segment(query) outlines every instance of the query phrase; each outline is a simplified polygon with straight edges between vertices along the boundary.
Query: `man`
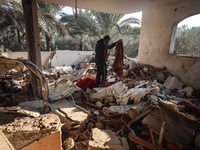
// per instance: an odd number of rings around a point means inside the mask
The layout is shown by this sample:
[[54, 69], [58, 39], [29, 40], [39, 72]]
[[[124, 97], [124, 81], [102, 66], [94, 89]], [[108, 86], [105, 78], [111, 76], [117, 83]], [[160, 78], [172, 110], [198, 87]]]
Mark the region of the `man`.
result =
[[111, 49], [116, 46], [116, 44], [123, 42], [121, 41], [123, 40], [118, 40], [118, 41], [110, 45], [108, 45], [110, 41], [110, 37], [107, 35], [102, 39], [98, 40], [96, 45], [95, 52], [96, 52], [95, 61], [97, 68], [96, 83], [96, 87], [99, 87], [101, 78], [102, 76], [102, 82], [101, 86], [104, 87], [105, 85], [106, 78], [107, 74], [107, 68], [106, 61], [107, 49]]

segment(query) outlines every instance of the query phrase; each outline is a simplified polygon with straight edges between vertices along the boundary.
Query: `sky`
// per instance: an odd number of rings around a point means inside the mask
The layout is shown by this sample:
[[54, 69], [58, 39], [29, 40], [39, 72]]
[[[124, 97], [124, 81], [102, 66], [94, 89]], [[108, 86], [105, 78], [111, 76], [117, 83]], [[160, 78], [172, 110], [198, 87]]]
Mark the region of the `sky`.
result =
[[[189, 27], [193, 27], [200, 26], [200, 14], [196, 15], [190, 17], [186, 19], [185, 19], [178, 24], [178, 26], [184, 25], [188, 25]], [[127, 18], [130, 17], [135, 17], [141, 21], [142, 19], [142, 12], [138, 12], [134, 13], [126, 14], [122, 19], [122, 20]], [[69, 14], [73, 14], [72, 9], [72, 7], [65, 6], [67, 7], [64, 7], [62, 11], [65, 13]], [[142, 26], [140, 25], [132, 25], [135, 26]]]
[[195, 27], [200, 26], [200, 14], [196, 15], [195, 15], [187, 18], [182, 21], [177, 25], [179, 26], [184, 25], [188, 25], [190, 27]]

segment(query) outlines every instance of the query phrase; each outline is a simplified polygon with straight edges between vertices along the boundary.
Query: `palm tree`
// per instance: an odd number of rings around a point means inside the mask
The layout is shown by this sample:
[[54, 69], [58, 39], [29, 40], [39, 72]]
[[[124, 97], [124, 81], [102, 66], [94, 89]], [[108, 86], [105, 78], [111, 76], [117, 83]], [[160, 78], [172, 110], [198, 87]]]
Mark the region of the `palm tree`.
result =
[[67, 33], [66, 29], [63, 23], [59, 21], [55, 18], [55, 15], [61, 10], [63, 6], [57, 4], [53, 4], [42, 2], [37, 2], [38, 6], [38, 18], [39, 26], [41, 30], [41, 36], [44, 36], [46, 40], [46, 43], [47, 51], [51, 51], [51, 44], [52, 36], [62, 36], [62, 37], [66, 35]]
[[[11, 36], [12, 35], [17, 35], [18, 40], [14, 39], [13, 38], [13, 43], [16, 45], [22, 44], [22, 40], [25, 36], [25, 25], [22, 4], [15, 1], [1, 0], [0, 5], [0, 25], [3, 39], [2, 42], [5, 48], [5, 40], [4, 34], [5, 36], [5, 31], [10, 31]], [[38, 8], [38, 20], [41, 36], [44, 36], [46, 39], [47, 50], [50, 51], [51, 49], [51, 41], [52, 35], [60, 36], [64, 36], [67, 33], [64, 26], [62, 22], [59, 21], [54, 17], [56, 13], [60, 10], [61, 10], [62, 6], [55, 4], [46, 3], [42, 2], [37, 2]], [[16, 33], [11, 31], [14, 27], [15, 31], [16, 29]], [[7, 40], [9, 39], [8, 37]]]
[[[24, 28], [24, 24], [22, 23], [24, 19], [23, 18], [23, 10], [21, 4], [15, 1], [11, 1], [3, 0], [0, 3], [0, 21], [2, 40], [2, 44], [4, 47], [4, 51], [6, 51], [5, 47], [6, 47], [5, 43], [9, 43], [8, 45], [10, 46], [14, 44], [15, 45], [21, 45], [19, 48], [21, 49], [22, 43], [21, 39], [23, 36]], [[7, 38], [5, 38], [5, 34], [7, 34]], [[17, 34], [17, 39], [16, 37]]]
[[87, 39], [93, 37], [100, 38], [107, 34], [110, 35], [113, 40], [115, 40], [121, 36], [122, 36], [128, 33], [127, 30], [131, 30], [131, 24], [140, 24], [140, 22], [137, 18], [131, 17], [124, 20], [121, 19], [125, 16], [122, 14], [109, 14], [98, 12], [91, 11], [87, 10], [84, 11], [80, 9], [78, 9], [77, 19], [72, 15], [62, 14], [61, 17], [61, 21], [65, 23], [65, 25], [69, 32], [71, 36], [75, 37], [79, 36], [80, 44], [80, 50], [83, 50], [83, 42]]
[[84, 48], [84, 44], [86, 41], [88, 42], [91, 36], [92, 37], [96, 36], [99, 34], [96, 25], [94, 18], [93, 20], [93, 15], [91, 11], [87, 10], [84, 11], [80, 9], [78, 9], [77, 20], [73, 14], [71, 15], [65, 14], [61, 14], [61, 18], [60, 20], [65, 23], [65, 27], [66, 27], [68, 31], [71, 36], [79, 41], [79, 50], [83, 50]]

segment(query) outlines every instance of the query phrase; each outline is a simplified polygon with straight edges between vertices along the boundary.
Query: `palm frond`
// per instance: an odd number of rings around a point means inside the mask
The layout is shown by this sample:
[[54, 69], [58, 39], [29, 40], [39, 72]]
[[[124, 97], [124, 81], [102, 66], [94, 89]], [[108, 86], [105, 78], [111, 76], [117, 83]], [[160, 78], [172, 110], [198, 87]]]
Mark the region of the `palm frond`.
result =
[[120, 26], [127, 24], [136, 24], [140, 25], [140, 20], [134, 17], [129, 17], [131, 18], [128, 18], [124, 20], [119, 23]]

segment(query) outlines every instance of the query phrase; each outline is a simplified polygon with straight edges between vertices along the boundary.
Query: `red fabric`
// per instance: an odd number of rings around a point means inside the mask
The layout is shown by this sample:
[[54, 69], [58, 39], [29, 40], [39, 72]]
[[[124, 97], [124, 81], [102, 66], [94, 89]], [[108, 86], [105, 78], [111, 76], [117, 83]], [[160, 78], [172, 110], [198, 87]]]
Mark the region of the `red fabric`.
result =
[[105, 60], [107, 52], [107, 49], [105, 47], [104, 52], [104, 56], [103, 60]]
[[120, 80], [122, 78], [123, 74], [123, 53], [124, 55], [123, 43], [119, 43], [116, 47], [115, 58], [115, 62], [114, 60], [113, 67], [114, 71], [118, 76], [119, 78], [120, 76]]
[[[76, 83], [77, 86], [83, 89], [91, 88], [91, 89], [96, 87], [96, 79], [91, 78], [87, 77], [80, 80], [80, 81]], [[105, 83], [106, 88], [108, 86], [110, 86], [110, 84], [107, 80]]]
[[200, 108], [195, 105], [192, 103], [188, 101], [182, 100], [184, 101], [179, 102], [178, 104], [184, 105], [185, 106], [185, 110], [193, 114], [197, 117], [200, 118]]

